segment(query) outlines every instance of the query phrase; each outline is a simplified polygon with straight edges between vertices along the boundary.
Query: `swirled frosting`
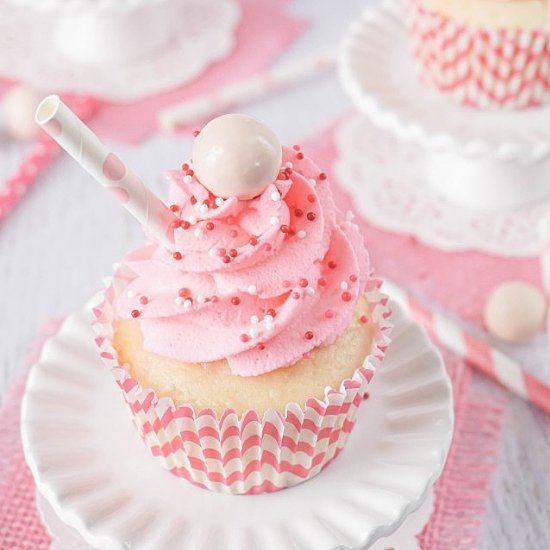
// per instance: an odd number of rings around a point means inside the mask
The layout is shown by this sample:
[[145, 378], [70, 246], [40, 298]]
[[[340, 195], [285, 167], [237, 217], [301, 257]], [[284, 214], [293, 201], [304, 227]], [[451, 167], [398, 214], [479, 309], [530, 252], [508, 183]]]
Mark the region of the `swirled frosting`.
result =
[[123, 263], [134, 276], [116, 302], [117, 316], [124, 318], [136, 318], [140, 324], [146, 350], [185, 362], [209, 362], [226, 358], [233, 374], [244, 376], [258, 375], [295, 363], [316, 347], [330, 344], [345, 330], [351, 319], [356, 302], [364, 290], [369, 274], [368, 255], [356, 226], [335, 207], [327, 177], [297, 148], [283, 150], [283, 163], [277, 180], [268, 186], [261, 195], [251, 200], [223, 199], [212, 196], [195, 178], [192, 170], [185, 165], [182, 170], [169, 172], [171, 207], [181, 219], [175, 224], [175, 253], [156, 245], [149, 245], [128, 254]]

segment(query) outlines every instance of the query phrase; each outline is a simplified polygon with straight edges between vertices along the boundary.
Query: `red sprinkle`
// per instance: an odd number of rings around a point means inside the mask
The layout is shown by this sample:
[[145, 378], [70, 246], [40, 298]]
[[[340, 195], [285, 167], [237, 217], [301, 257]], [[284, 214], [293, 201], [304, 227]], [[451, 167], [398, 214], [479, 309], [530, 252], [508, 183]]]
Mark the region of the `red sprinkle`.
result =
[[300, 149], [300, 145], [295, 144], [294, 146], [293, 144], [293, 148], [295, 151], [299, 151]]
[[225, 255], [222, 259], [223, 263], [230, 263], [231, 259], [228, 255]]
[[304, 338], [307, 340], [311, 340], [312, 339], [314, 335], [312, 331], [308, 331], [304, 334]]
[[308, 285], [308, 280], [304, 278], [301, 278], [299, 281], [299, 286], [303, 288], [307, 287]]
[[320, 180], [323, 181], [327, 179], [327, 175], [323, 172], [321, 172], [318, 177], [319, 177]]
[[335, 269], [337, 266], [336, 262], [332, 260], [328, 262], [328, 267], [331, 269]]
[[180, 288], [178, 291], [178, 295], [181, 297], [185, 297], [189, 296], [190, 292], [188, 288]]
[[325, 318], [328, 319], [329, 319], [333, 318], [334, 314], [332, 310], [328, 309], [327, 309], [324, 314]]
[[241, 334], [240, 337], [241, 342], [245, 343], [249, 341], [250, 339], [250, 337], [246, 334]]
[[257, 344], [257, 348], [261, 351], [263, 351], [265, 348], [266, 347], [264, 343], [261, 342]]
[[206, 225], [206, 229], [210, 231], [214, 229], [214, 223], [212, 222], [207, 222]]
[[341, 294], [341, 298], [344, 302], [348, 302], [351, 300], [352, 296], [350, 292], [346, 291]]
[[287, 166], [284, 170], [284, 173], [288, 176], [290, 176], [292, 173], [292, 168], [288, 167]]
[[191, 205], [195, 205], [197, 202], [197, 200], [195, 196], [193, 196], [195, 195], [191, 196], [190, 201]]
[[135, 309], [131, 311], [131, 316], [134, 318], [136, 318], [140, 316], [140, 311]]
[[183, 163], [181, 167], [181, 168], [183, 171], [187, 171], [189, 168], [189, 164], [187, 163]]
[[300, 299], [301, 296], [299, 292], [293, 292], [292, 294], [292, 298], [297, 300]]
[[368, 317], [366, 315], [362, 315], [359, 319], [359, 320], [362, 324], [366, 324], [368, 321]]
[[249, 239], [249, 244], [255, 246], [258, 244], [258, 240], [256, 236], [251, 236]]
[[145, 305], [147, 304], [149, 300], [148, 299], [146, 296], [141, 296], [139, 300], [140, 304]]
[[171, 204], [173, 205], [170, 205], [170, 210], [173, 212], [178, 212], [180, 208], [179, 207], [179, 206], [175, 204]]
[[235, 296], [231, 298], [231, 303], [236, 306], [240, 304], [240, 298], [236, 296]]
[[194, 171], [192, 169], [188, 169], [190, 170], [187, 170], [187, 174], [185, 175], [188, 175], [192, 177], [193, 175], [194, 177]]
[[275, 317], [276, 315], [275, 309], [271, 308], [266, 311], [266, 315], [272, 315], [270, 316]]
[[308, 220], [310, 221], [314, 221], [316, 218], [316, 214], [313, 212], [308, 212], [307, 217]]
[[318, 286], [321, 287], [325, 287], [327, 285], [327, 281], [323, 278], [320, 278], [318, 281]]
[[228, 253], [230, 257], [232, 257], [234, 258], [238, 256], [238, 253], [236, 249], [230, 249]]
[[284, 224], [280, 226], [280, 230], [281, 232], [286, 234], [289, 233], [289, 226]]
[[175, 229], [181, 226], [181, 221], [179, 220], [175, 220], [170, 223], [171, 227]]
[[177, 251], [173, 253], [173, 258], [178, 261], [182, 259], [183, 257], [181, 253], [182, 252]]
[[302, 217], [303, 215], [303, 210], [302, 210], [298, 208], [296, 209], [295, 209], [294, 213], [296, 217]]
[[199, 130], [195, 130], [193, 133], [193, 136], [196, 137], [200, 134], [200, 131]]
[[307, 199], [310, 203], [314, 203], [316, 199], [314, 195], [312, 194], [308, 194]]
[[349, 277], [349, 278], [351, 282], [356, 282], [358, 279], [357, 275], [353, 274], [352, 273]]
[[215, 295], [211, 297], [211, 302], [213, 303], [217, 303], [218, 301], [218, 297]]
[[189, 228], [191, 224], [186, 220], [181, 220], [180, 225], [184, 230], [189, 229]]
[[298, 154], [297, 152], [296, 158], [300, 160], [302, 160], [304, 158], [304, 154], [300, 152]]

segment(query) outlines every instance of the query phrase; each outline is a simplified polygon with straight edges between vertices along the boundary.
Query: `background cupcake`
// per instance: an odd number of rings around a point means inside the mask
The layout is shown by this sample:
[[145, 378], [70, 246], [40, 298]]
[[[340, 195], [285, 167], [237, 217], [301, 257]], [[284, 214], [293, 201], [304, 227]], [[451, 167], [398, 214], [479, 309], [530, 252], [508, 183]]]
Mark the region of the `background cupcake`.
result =
[[155, 245], [146, 246], [126, 256], [95, 315], [101, 356], [112, 366], [146, 445], [172, 473], [203, 487], [234, 493], [258, 493], [288, 487], [311, 477], [332, 461], [345, 444], [372, 373], [387, 347], [388, 310], [385, 297], [378, 291], [379, 283], [371, 278], [368, 256], [356, 226], [335, 208], [326, 176], [298, 148], [282, 150], [272, 132], [249, 117], [229, 114], [207, 125], [197, 140], [194, 154], [195, 164], [170, 173], [172, 211], [177, 214], [174, 251]]
[[412, 50], [421, 76], [429, 83], [459, 103], [473, 107], [519, 109], [538, 106], [550, 102], [550, 3], [545, 0], [409, 0], [408, 25], [412, 43]]

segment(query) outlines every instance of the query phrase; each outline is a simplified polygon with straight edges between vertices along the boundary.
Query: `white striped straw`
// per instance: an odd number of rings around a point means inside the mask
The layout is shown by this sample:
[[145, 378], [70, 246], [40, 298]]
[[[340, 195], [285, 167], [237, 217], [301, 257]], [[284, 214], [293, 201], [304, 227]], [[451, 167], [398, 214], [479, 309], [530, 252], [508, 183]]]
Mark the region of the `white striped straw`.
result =
[[418, 322], [436, 339], [445, 347], [460, 356], [473, 366], [512, 392], [538, 407], [545, 412], [550, 413], [550, 388], [540, 380], [530, 374], [517, 362], [500, 351], [479, 339], [470, 332], [444, 316], [424, 306], [414, 299], [405, 290], [384, 278], [383, 290], [400, 305], [409, 315], [413, 319]]
[[180, 126], [199, 120], [206, 119], [231, 109], [236, 105], [254, 100], [267, 94], [330, 69], [334, 66], [335, 58], [333, 53], [326, 52], [277, 67], [268, 71], [228, 85], [211, 94], [201, 96], [167, 108], [160, 112], [158, 118], [159, 128], [165, 132], [173, 132]]

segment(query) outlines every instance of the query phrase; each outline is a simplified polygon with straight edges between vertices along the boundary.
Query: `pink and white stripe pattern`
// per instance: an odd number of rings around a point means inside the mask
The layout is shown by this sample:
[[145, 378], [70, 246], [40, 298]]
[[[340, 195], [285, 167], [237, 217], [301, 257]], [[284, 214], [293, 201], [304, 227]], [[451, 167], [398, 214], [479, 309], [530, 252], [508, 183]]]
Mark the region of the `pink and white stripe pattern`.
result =
[[494, 30], [483, 30], [457, 23], [448, 17], [426, 10], [418, 0], [410, 0], [408, 12], [408, 25], [413, 55], [421, 74], [426, 80], [461, 104], [477, 107], [518, 109], [537, 106], [550, 102], [550, 32], [543, 30], [537, 31], [500, 29]]
[[427, 308], [413, 298], [395, 284], [385, 280], [383, 287], [386, 292], [401, 305], [411, 318], [418, 322], [436, 339], [445, 347], [459, 355], [479, 370], [515, 394], [537, 406], [550, 414], [550, 388], [541, 381], [529, 373], [518, 363], [500, 351], [483, 342], [472, 334], [444, 316]]
[[171, 398], [157, 398], [153, 390], [141, 387], [117, 361], [116, 354], [111, 345], [114, 298], [126, 284], [124, 277], [118, 273], [100, 298], [100, 305], [94, 309], [96, 340], [102, 358], [113, 371], [115, 378], [129, 406], [135, 424], [147, 447], [160, 464], [177, 477], [181, 477], [198, 486], [220, 492], [236, 494], [253, 494], [275, 491], [295, 485], [316, 475], [334, 459], [343, 447], [355, 423], [357, 413], [375, 369], [382, 359], [389, 343], [390, 315], [386, 297], [379, 291], [380, 281], [371, 280], [367, 290], [367, 297], [371, 303], [372, 319], [374, 330], [371, 354], [351, 378], [342, 382], [338, 391], [327, 388], [324, 400], [310, 398], [303, 408], [294, 403], [288, 405], [284, 413], [269, 409], [262, 418], [255, 411], [249, 411], [240, 417], [232, 410], [227, 410], [219, 419], [211, 409], [196, 411], [190, 406], [175, 406]]

